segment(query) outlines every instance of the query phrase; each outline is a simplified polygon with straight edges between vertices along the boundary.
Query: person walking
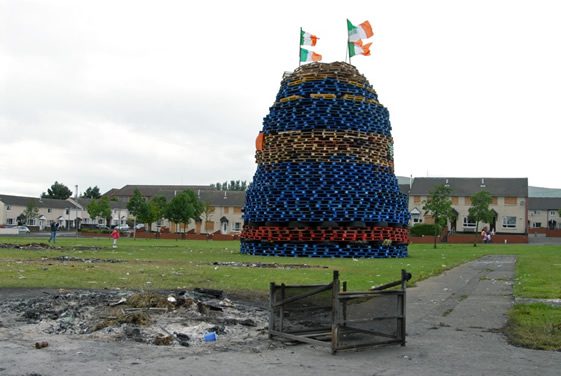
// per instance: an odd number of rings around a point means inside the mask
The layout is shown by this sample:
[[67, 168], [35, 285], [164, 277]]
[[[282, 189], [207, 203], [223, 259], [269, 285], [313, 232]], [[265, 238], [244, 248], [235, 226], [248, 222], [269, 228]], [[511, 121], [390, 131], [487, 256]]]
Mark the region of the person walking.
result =
[[120, 237], [120, 235], [119, 231], [116, 226], [112, 231], [111, 236], [113, 240], [113, 243], [112, 248], [117, 248], [117, 241]]
[[56, 234], [59, 227], [59, 223], [53, 221], [50, 226], [50, 228], [51, 234], [48, 242], [50, 243], [52, 241], [54, 244], [56, 241]]

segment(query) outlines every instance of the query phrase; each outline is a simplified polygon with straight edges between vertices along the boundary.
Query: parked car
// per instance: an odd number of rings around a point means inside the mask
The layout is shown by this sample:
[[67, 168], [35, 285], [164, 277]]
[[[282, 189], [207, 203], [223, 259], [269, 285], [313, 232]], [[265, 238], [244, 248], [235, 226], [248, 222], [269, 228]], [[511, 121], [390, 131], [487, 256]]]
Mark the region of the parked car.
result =
[[136, 223], [135, 229], [138, 230], [144, 229], [145, 225], [141, 223], [137, 224]]
[[120, 231], [128, 231], [130, 229], [128, 224], [121, 224], [123, 225], [118, 225], [113, 228], [116, 228]]
[[105, 226], [107, 225], [102, 225], [98, 224], [96, 227], [97, 229], [102, 230], [109, 230], [109, 227]]
[[30, 231], [30, 230], [27, 226], [19, 225], [21, 226], [17, 226], [18, 232], [21, 233], [29, 233]]

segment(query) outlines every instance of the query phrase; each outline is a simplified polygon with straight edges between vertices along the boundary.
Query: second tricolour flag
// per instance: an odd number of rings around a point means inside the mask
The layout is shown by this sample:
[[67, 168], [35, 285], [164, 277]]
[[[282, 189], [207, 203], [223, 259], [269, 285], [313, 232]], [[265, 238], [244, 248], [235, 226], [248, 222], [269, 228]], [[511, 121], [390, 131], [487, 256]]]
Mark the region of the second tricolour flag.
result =
[[322, 55], [316, 53], [303, 48], [300, 48], [300, 62], [308, 62], [312, 61], [316, 62], [321, 61], [322, 57]]
[[359, 40], [355, 42], [349, 42], [348, 44], [349, 52], [349, 56], [352, 57], [356, 55], [359, 55], [370, 56], [370, 47], [372, 43], [363, 44], [362, 41], [363, 40]]

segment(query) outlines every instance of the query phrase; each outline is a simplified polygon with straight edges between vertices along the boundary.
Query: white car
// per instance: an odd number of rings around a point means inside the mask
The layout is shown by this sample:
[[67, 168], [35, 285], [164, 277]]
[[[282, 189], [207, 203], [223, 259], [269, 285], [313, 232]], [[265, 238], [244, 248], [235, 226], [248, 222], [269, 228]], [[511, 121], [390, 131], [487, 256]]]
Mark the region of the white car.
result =
[[17, 226], [18, 232], [21, 233], [29, 233], [30, 231], [30, 229], [26, 226], [19, 225], [21, 226]]
[[123, 225], [118, 225], [114, 227], [121, 231], [125, 231], [129, 230], [129, 225], [127, 224], [121, 224]]

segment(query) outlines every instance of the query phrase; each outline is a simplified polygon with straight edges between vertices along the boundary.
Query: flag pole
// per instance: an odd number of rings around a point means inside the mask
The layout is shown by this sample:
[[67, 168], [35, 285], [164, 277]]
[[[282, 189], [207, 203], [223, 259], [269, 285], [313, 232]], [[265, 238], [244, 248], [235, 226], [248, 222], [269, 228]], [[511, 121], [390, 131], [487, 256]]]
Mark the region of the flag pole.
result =
[[[349, 64], [351, 64], [351, 60], [349, 48], [349, 42], [350, 44], [349, 37], [349, 33], [347, 29], [347, 39], [346, 54], [346, 58], [348, 57]], [[347, 18], [347, 28], [348, 30], [348, 25], [349, 21]]]
[[298, 62], [298, 66], [299, 68], [301, 64], [301, 60], [300, 56], [301, 52], [301, 41], [302, 31], [302, 27], [300, 27], [299, 41], [299, 45]]

